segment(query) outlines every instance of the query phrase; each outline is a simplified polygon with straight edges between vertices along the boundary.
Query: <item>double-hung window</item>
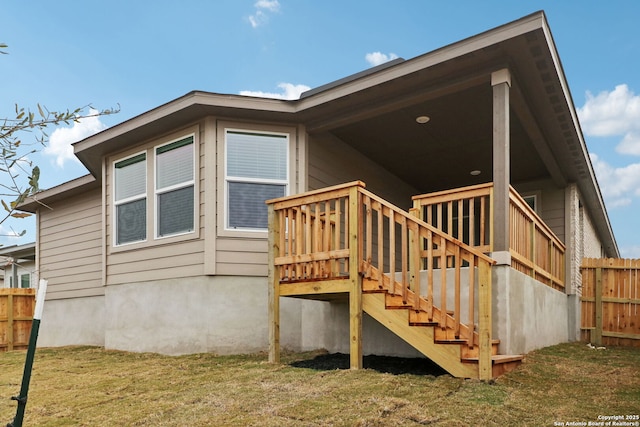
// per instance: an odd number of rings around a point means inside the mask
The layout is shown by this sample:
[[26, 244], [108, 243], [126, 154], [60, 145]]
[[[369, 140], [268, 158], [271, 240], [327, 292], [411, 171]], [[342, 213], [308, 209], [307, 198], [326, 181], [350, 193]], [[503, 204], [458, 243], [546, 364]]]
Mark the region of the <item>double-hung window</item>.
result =
[[268, 224], [266, 200], [286, 195], [289, 178], [289, 134], [252, 132], [248, 131], [227, 129], [225, 133], [225, 167], [226, 221], [225, 228], [233, 230], [262, 231], [267, 229]]
[[169, 139], [165, 139], [163, 143], [148, 147], [143, 151], [128, 157], [116, 160], [113, 164], [113, 246], [120, 246], [137, 243], [149, 245], [158, 240], [174, 237], [179, 240], [192, 238], [186, 234], [194, 234], [198, 226], [196, 207], [197, 201], [197, 172], [195, 167], [196, 151], [196, 133], [190, 135]]
[[156, 148], [156, 182], [155, 186], [156, 204], [156, 237], [164, 237], [194, 231], [194, 148], [193, 137], [189, 137]]
[[120, 245], [147, 240], [147, 207], [146, 153], [139, 154], [114, 163], [114, 194], [115, 216], [115, 244]]

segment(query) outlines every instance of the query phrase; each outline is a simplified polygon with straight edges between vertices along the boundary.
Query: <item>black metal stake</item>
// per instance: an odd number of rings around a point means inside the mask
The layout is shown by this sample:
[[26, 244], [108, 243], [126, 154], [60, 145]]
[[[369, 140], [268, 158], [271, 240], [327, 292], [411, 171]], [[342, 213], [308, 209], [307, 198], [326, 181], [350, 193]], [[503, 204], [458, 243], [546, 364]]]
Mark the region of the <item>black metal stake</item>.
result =
[[46, 291], [47, 283], [45, 280], [41, 280], [39, 285], [34, 313], [25, 363], [21, 388], [19, 395], [11, 397], [11, 400], [16, 400], [18, 403], [16, 413], [13, 422], [7, 424], [7, 427], [22, 427], [25, 412], [32, 369], [36, 348], [36, 343], [40, 325], [43, 308], [44, 298]]

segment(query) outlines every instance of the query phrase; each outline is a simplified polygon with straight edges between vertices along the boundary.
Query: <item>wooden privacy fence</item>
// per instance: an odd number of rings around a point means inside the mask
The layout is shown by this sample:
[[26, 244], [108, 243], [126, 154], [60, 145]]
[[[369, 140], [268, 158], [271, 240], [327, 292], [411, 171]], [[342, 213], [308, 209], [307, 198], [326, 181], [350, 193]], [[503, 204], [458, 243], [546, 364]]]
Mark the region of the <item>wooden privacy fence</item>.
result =
[[26, 349], [28, 345], [35, 304], [35, 289], [9, 288], [0, 288], [0, 351], [6, 351]]
[[640, 260], [620, 259], [596, 259], [586, 258], [582, 262], [581, 333], [582, 340], [599, 346], [604, 345], [623, 345], [640, 347]]

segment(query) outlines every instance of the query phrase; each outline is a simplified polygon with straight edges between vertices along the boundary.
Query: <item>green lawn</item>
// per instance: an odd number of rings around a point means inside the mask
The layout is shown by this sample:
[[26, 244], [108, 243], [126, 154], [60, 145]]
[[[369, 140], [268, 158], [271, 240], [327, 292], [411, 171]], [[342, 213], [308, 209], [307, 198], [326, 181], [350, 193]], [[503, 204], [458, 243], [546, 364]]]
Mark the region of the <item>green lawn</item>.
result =
[[[337, 368], [348, 363], [346, 357], [328, 356], [321, 353], [284, 354], [282, 365], [269, 365], [265, 354], [223, 357], [207, 354], [174, 357], [113, 351], [92, 347], [74, 347], [37, 350], [26, 413], [25, 426], [368, 426], [415, 426], [426, 425], [449, 426], [488, 425], [513, 426], [552, 426], [557, 423], [598, 421], [598, 416], [631, 416], [640, 414], [640, 349], [620, 348], [593, 350], [582, 344], [565, 344], [532, 352], [518, 369], [490, 383], [454, 378], [415, 360], [379, 358], [364, 361], [371, 368], [355, 371]], [[19, 392], [25, 352], [8, 352], [0, 355], [0, 426], [14, 420], [16, 403], [8, 399]]]

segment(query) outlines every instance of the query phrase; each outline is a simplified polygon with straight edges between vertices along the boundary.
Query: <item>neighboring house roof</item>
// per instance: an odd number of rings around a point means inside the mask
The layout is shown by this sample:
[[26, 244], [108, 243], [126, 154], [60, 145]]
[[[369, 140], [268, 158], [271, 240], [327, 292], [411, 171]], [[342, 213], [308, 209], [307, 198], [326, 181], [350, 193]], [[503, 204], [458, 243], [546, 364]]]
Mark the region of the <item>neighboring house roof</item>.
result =
[[29, 244], [6, 246], [8, 247], [0, 247], [0, 271], [1, 269], [0, 276], [4, 277], [4, 269], [14, 263], [14, 262], [18, 264], [26, 262], [35, 262], [35, 243], [27, 243]]
[[32, 242], [27, 244], [19, 245], [6, 246], [0, 247], [0, 257], [5, 258], [22, 259], [34, 261], [35, 259], [35, 243]]
[[[399, 59], [306, 92], [297, 100], [279, 100], [194, 91], [74, 144], [74, 152], [92, 174], [38, 195], [40, 201], [86, 190], [101, 183], [103, 157], [209, 116], [270, 122], [274, 121], [303, 124], [308, 134], [330, 132], [424, 193], [441, 190], [491, 180], [488, 176], [469, 177], [470, 170], [492, 171], [492, 99], [491, 72], [507, 67], [511, 72], [511, 181], [515, 183], [551, 178], [560, 188], [573, 181], [577, 184], [608, 254], [617, 255], [618, 250], [603, 200], [588, 153], [563, 68], [544, 13], [537, 12], [518, 20], [409, 60]], [[428, 126], [415, 126], [415, 116], [430, 115]], [[31, 199], [20, 208], [32, 212], [39, 206]]]

